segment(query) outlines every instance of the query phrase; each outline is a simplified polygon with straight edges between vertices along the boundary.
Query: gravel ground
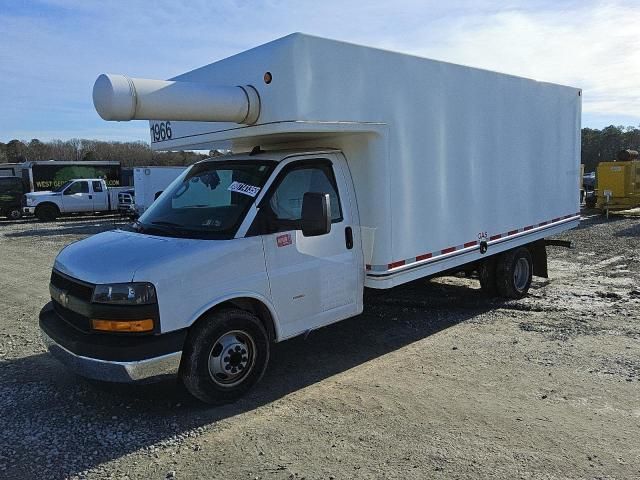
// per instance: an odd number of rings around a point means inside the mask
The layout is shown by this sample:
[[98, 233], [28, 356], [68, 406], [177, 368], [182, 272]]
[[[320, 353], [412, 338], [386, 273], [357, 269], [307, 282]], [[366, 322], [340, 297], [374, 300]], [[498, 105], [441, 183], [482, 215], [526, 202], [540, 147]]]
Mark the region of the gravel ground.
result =
[[55, 254], [67, 243], [115, 226], [114, 218], [70, 218], [46, 225], [30, 220], [0, 223], [0, 478], [223, 478], [227, 479], [458, 478], [640, 478], [640, 218], [610, 218], [584, 215], [581, 227], [562, 236], [575, 242], [577, 249], [550, 248], [550, 280], [536, 279], [528, 299], [505, 302], [483, 298], [474, 279], [451, 277], [418, 282], [368, 296], [365, 314], [276, 346], [266, 377], [250, 395], [233, 405], [213, 409], [193, 401], [175, 381], [143, 386], [112, 385], [89, 381], [73, 375], [45, 353], [38, 338], [37, 313], [48, 300], [48, 279]]

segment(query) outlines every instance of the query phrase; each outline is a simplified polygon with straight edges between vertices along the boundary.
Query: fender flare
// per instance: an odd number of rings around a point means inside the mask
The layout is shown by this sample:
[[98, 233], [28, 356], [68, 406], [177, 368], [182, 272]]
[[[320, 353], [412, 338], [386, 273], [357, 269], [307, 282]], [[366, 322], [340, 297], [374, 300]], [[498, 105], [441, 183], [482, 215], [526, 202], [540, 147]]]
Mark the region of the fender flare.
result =
[[224, 304], [231, 304], [234, 300], [241, 301], [251, 300], [257, 302], [263, 306], [269, 314], [270, 318], [261, 318], [261, 321], [270, 323], [264, 325], [267, 330], [273, 336], [272, 340], [277, 342], [280, 338], [280, 334], [281, 330], [279, 324], [279, 319], [276, 311], [272, 303], [264, 296], [254, 292], [234, 292], [217, 298], [205, 304], [201, 307], [192, 315], [187, 323], [189, 328], [204, 315], [219, 307]]

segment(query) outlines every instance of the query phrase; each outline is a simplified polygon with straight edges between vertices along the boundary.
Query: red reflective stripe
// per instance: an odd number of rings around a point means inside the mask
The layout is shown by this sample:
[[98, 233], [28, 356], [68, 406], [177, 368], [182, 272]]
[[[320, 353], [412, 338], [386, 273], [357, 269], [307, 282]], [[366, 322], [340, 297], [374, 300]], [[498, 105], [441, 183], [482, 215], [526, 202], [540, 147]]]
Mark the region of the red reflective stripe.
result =
[[533, 226], [525, 226], [524, 229], [524, 231], [526, 231], [530, 230], [534, 228]]
[[444, 254], [450, 253], [455, 251], [456, 249], [456, 247], [451, 247], [441, 250], [441, 253]]
[[405, 260], [400, 260], [402, 261], [398, 261], [388, 264], [388, 268], [391, 269], [401, 266], [405, 265]]
[[510, 235], [514, 235], [518, 233], [518, 230], [511, 230], [513, 231], [509, 231], [508, 233], [509, 237]]
[[416, 257], [416, 261], [419, 261], [431, 258], [432, 256], [432, 254], [430, 253], [425, 253], [427, 254], [423, 254]]
[[556, 222], [562, 220], [562, 217], [557, 217], [559, 218], [555, 218], [551, 221], [553, 222]]
[[490, 241], [496, 240], [501, 238], [502, 235], [500, 234], [496, 234], [498, 235], [494, 235], [489, 238]]
[[550, 223], [551, 222], [546, 221], [541, 223], [540, 222], [539, 226], [544, 226]]
[[473, 242], [468, 242], [464, 244], [464, 248], [466, 248], [471, 247], [476, 245], [478, 243], [475, 241], [471, 241]]

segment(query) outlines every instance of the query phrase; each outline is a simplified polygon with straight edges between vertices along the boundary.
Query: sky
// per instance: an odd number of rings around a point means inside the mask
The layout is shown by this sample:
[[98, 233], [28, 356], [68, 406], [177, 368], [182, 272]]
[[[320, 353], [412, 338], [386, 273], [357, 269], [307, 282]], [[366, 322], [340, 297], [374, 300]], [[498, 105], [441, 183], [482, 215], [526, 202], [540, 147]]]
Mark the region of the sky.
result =
[[96, 114], [92, 101], [92, 86], [99, 73], [121, 73], [140, 78], [168, 78], [294, 32], [300, 32], [583, 88], [583, 127], [600, 128], [609, 125], [640, 126], [640, 0], [597, 1], [589, 0], [457, 0], [358, 1], [339, 0], [158, 0], [150, 1], [32, 0], [0, 0], [0, 141], [37, 138], [42, 140], [80, 138], [122, 141], [149, 140], [147, 122], [105, 122]]

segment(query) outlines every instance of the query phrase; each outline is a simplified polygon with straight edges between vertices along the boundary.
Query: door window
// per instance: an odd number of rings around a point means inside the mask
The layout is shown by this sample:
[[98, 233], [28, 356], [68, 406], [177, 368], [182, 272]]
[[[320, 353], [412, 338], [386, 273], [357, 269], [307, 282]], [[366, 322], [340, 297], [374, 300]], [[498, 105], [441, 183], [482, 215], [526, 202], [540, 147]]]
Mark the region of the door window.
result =
[[103, 190], [102, 182], [98, 181], [93, 181], [92, 184], [94, 193], [95, 192], [102, 192]]
[[86, 181], [78, 181], [80, 182], [75, 182], [71, 185], [65, 190], [65, 195], [71, 195], [79, 193], [89, 193], [89, 189], [88, 182]]
[[312, 162], [301, 162], [283, 170], [280, 174], [266, 200], [262, 202], [260, 213], [249, 233], [251, 235], [261, 234], [296, 229], [301, 229], [302, 202], [305, 193], [312, 192], [329, 194], [330, 198], [332, 223], [339, 223], [343, 219], [339, 196], [331, 164], [329, 161], [314, 161]]

